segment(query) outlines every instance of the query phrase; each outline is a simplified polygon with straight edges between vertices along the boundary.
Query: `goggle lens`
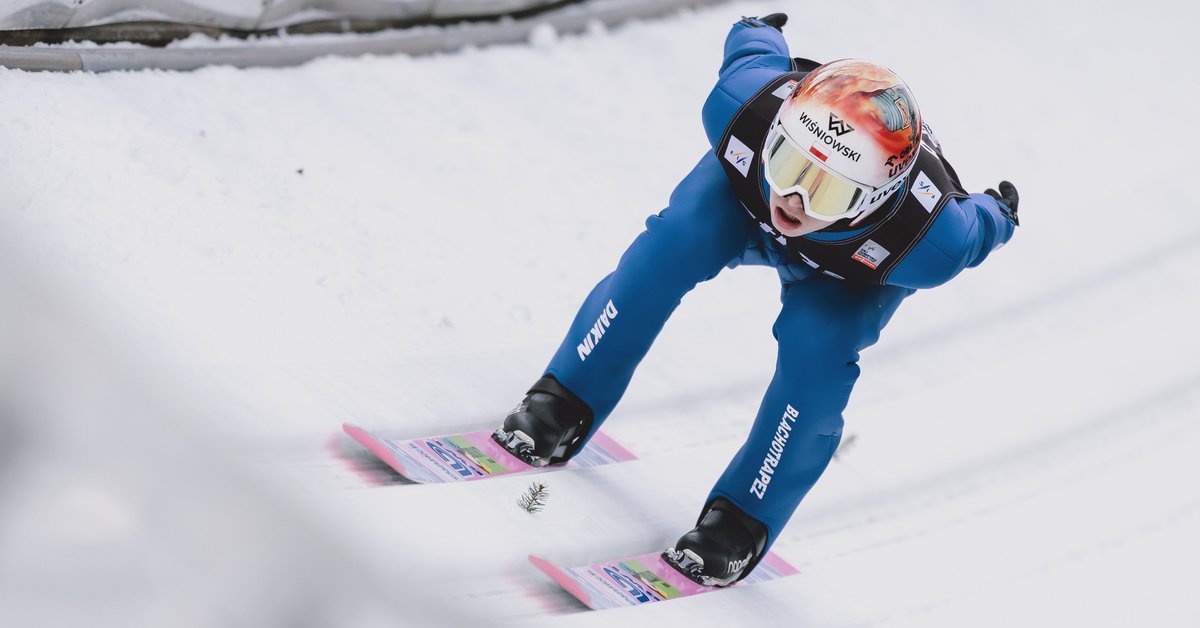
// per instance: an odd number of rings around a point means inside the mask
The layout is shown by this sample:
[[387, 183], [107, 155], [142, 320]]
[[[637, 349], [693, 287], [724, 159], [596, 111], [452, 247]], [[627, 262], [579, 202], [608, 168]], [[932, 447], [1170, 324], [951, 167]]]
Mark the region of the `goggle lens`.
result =
[[806, 193], [806, 212], [819, 217], [830, 218], [841, 217], [857, 207], [863, 195], [862, 188], [829, 172], [820, 166], [806, 153], [798, 148], [782, 133], [777, 130], [770, 141], [766, 157], [768, 183], [781, 195], [796, 193], [798, 188]]

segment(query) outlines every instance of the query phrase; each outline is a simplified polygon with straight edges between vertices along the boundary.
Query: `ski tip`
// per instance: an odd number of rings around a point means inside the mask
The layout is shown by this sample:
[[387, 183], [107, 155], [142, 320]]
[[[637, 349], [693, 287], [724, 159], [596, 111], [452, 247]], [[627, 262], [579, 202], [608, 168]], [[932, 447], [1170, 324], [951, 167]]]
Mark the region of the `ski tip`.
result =
[[799, 570], [775, 552], [770, 552], [764, 557], [762, 562], [770, 567], [779, 573], [780, 577], [784, 577], [799, 574]]
[[597, 430], [591, 440], [606, 450], [620, 461], [629, 461], [638, 460], [637, 456], [606, 433], [601, 430]]
[[580, 584], [573, 579], [559, 567], [540, 557], [530, 554], [528, 557], [529, 562], [551, 578], [561, 587], [590, 608], [592, 607], [588, 596]]
[[373, 441], [376, 439], [371, 434], [364, 429], [356, 425], [349, 423], [343, 423], [342, 428], [343, 432], [366, 446], [368, 441]]
[[367, 431], [357, 426], [347, 423], [343, 423], [343, 431], [402, 476], [407, 477], [403, 463], [381, 442]]

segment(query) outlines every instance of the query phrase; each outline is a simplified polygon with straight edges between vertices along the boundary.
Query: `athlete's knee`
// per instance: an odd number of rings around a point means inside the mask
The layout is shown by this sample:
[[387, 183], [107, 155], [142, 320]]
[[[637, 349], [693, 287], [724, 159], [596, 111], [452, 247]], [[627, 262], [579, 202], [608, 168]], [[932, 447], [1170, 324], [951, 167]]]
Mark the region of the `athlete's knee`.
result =
[[812, 440], [811, 453], [814, 461], [820, 461], [822, 468], [830, 460], [839, 443], [844, 425], [844, 420], [841, 412], [830, 412], [820, 414], [812, 417], [807, 428]]
[[805, 371], [818, 367], [823, 368], [837, 367], [845, 370], [845, 375], [857, 377], [859, 334], [855, 326], [818, 308], [785, 310], [776, 322], [774, 331], [779, 345], [780, 361], [785, 364], [795, 364]]
[[791, 319], [778, 321], [775, 329], [780, 344], [775, 385], [800, 412], [797, 422], [798, 431], [814, 436], [827, 436], [841, 433], [842, 413], [860, 373], [853, 335], [846, 332], [845, 327], [818, 321], [806, 316], [797, 316]]

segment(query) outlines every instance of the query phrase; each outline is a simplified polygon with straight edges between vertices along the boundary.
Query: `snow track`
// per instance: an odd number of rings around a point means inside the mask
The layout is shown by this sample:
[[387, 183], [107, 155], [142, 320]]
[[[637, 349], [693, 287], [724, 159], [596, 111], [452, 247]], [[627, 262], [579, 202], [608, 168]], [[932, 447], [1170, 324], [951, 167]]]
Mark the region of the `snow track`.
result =
[[[730, 592], [722, 605], [717, 599], [684, 601], [704, 607], [679, 613], [719, 614], [745, 622], [766, 622], [782, 613], [830, 626], [949, 625], [968, 620], [983, 625], [1039, 624], [1047, 609], [1067, 621], [1078, 616], [1105, 626], [1110, 619], [1137, 620], [1129, 600], [1156, 600], [1148, 614], [1162, 625], [1186, 625], [1197, 611], [1186, 602], [1185, 583], [1199, 554], [1189, 536], [1200, 515], [1200, 428], [1195, 421], [1200, 403], [1200, 369], [1170, 371], [1151, 385], [1103, 394], [1096, 412], [1040, 417], [1043, 427], [1008, 435], [1007, 440], [971, 440], [969, 433], [952, 437], [959, 450], [923, 465], [912, 461], [898, 470], [874, 463], [867, 448], [906, 448], [924, 458], [928, 445], [901, 434], [883, 434], [855, 424], [854, 417], [906, 403], [928, 404], [927, 391], [870, 395], [852, 415], [848, 431], [861, 437], [837, 462], [775, 547], [802, 568], [802, 576], [761, 589], [788, 589], [789, 593]], [[536, 544], [558, 549], [561, 560], [589, 561], [615, 552], [650, 549], [665, 542], [693, 517], [694, 495], [672, 496], [662, 489], [687, 483], [704, 488], [692, 475], [715, 474], [747, 428], [746, 420], [766, 380], [678, 396], [661, 394], [626, 403], [607, 425], [641, 454], [643, 461], [616, 468], [547, 476], [556, 493], [551, 520], [530, 522]], [[869, 354], [870, 367], [891, 377], [917, 363], [936, 381], [955, 381], [954, 368], [940, 353], [1001, 344], [1012, 330], [1051, 328], [1057, 332], [1037, 342], [1021, 343], [1009, 360], [1028, 365], [1048, 355], [1070, 354], [1075, 343], [1126, 336], [1120, 303], [1139, 293], [1160, 297], [1161, 302], [1140, 300], [1140, 306], [1151, 312], [1186, 311], [1187, 293], [1173, 293], [1174, 277], [1200, 260], [1196, 246], [1172, 246], [1170, 254], [1143, 264], [1140, 255], [1118, 262], [1105, 282], [1090, 274], [954, 328], [952, 338], [909, 340], [905, 347]], [[513, 622], [528, 623], [547, 610], [567, 613], [581, 608], [569, 597], [515, 564], [496, 564], [502, 582], [458, 583], [458, 596]], [[456, 495], [409, 496], [414, 487], [387, 489], [406, 512], [437, 509], [444, 499], [504, 508], [503, 499], [518, 495], [524, 483], [518, 479], [459, 488]], [[1175, 576], [1167, 582], [1122, 570], [1153, 563], [1164, 547], [1172, 547]], [[1007, 379], [1015, 397], [1036, 400], [1053, 396], [1054, 383], [1038, 384], [1015, 373]], [[1112, 363], [1076, 364], [1077, 377], [1102, 381]], [[1058, 323], [1080, 309], [1107, 313], [1088, 325]], [[662, 382], [677, 364], [668, 360], [638, 374]], [[1123, 583], [1128, 597], [1091, 599], [1113, 582]], [[646, 621], [672, 621], [672, 612], [656, 608]], [[904, 417], [907, 428], [944, 422]], [[488, 542], [507, 543], [514, 531], [502, 526], [504, 533]], [[578, 614], [571, 621], [585, 626], [601, 620]], [[1041, 601], [1027, 605], [1011, 602], [1014, 594]], [[645, 477], [655, 478], [649, 495], [630, 487], [646, 486]], [[982, 604], [991, 609], [986, 619], [973, 615]], [[967, 432], [981, 431], [978, 422], [968, 419]], [[860, 591], [871, 591], [872, 603], [862, 603]], [[564, 505], [563, 494], [583, 494]], [[624, 526], [641, 526], [644, 532], [631, 534]], [[1119, 358], [1127, 349], [1111, 343]]]
[[[424, 58], [328, 59], [293, 69], [53, 75], [0, 71], [12, 110], [1, 126], [0, 272], [23, 278], [0, 291], [5, 407], [0, 433], [27, 443], [6, 464], [0, 499], [0, 612], [53, 619], [87, 616], [96, 625], [160, 625], [177, 608], [219, 608], [196, 616], [195, 625], [486, 625], [1193, 626], [1200, 622], [1193, 586], [1200, 578], [1200, 336], [1197, 331], [1200, 204], [1179, 188], [1200, 138], [1190, 125], [1148, 138], [1113, 131], [1113, 111], [1137, 112], [1137, 120], [1172, 121], [1200, 92], [1190, 65], [1195, 8], [1023, 4], [965, 9], [951, 2], [863, 7], [744, 2], [576, 38]], [[862, 360], [863, 373], [846, 414], [845, 446], [774, 547], [803, 572], [781, 581], [638, 609], [590, 613], [524, 561], [531, 551], [570, 564], [665, 547], [692, 524], [705, 495], [747, 432], [774, 365], [779, 282], [769, 269], [731, 269], [685, 298], [604, 429], [640, 456], [636, 462], [548, 475], [549, 507], [532, 517], [512, 503], [530, 481], [520, 476], [458, 486], [407, 486], [336, 433], [342, 420], [406, 437], [492, 426], [537, 376], [583, 297], [704, 149], [697, 118], [728, 25], [740, 15], [792, 12], [787, 34], [796, 54], [822, 59], [859, 56], [881, 60], [905, 76], [968, 187], [976, 191], [1008, 177], [1021, 189], [1023, 226], [1009, 246], [947, 286], [912, 296]], [[73, 355], [88, 347], [142, 373], [143, 385], [118, 388], [137, 412], [100, 412], [78, 380]], [[851, 43], [804, 25], [803, 14], [840, 15], [871, 34]], [[76, 597], [79, 611], [38, 612], [49, 591]], [[46, 557], [62, 546], [81, 567], [48, 573]], [[44, 375], [43, 398], [26, 399], [31, 372]], [[923, 34], [911, 48], [888, 45], [900, 31]], [[220, 466], [211, 477], [165, 471]], [[44, 526], [56, 516], [100, 525]], [[36, 286], [41, 299], [26, 302], [21, 285]]]

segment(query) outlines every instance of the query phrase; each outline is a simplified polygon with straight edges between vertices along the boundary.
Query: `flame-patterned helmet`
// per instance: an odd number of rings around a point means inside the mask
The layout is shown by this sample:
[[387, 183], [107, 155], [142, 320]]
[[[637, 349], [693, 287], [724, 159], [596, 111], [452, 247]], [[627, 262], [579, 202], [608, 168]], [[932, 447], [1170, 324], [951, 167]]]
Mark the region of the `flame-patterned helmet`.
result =
[[906, 85], [890, 70], [866, 61], [849, 59], [831, 62], [818, 67], [805, 77], [781, 106], [763, 154], [768, 181], [779, 194], [804, 192], [807, 212], [829, 220], [862, 214], [876, 208], [898, 188], [901, 180], [910, 172], [920, 148], [922, 122], [916, 102]]

